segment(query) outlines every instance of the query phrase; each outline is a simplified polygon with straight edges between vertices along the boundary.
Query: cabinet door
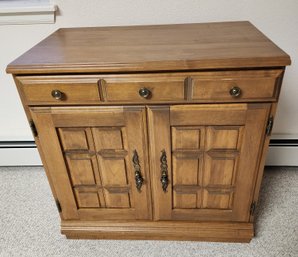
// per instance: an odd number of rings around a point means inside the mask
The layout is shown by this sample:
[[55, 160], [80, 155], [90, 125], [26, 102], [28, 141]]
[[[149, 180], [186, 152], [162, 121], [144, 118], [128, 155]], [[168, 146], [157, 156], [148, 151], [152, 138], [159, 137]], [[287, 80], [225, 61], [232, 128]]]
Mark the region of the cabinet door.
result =
[[[37, 129], [40, 143], [58, 199], [62, 208], [62, 218], [67, 219], [80, 219], [85, 220], [108, 219], [151, 219], [150, 184], [148, 169], [148, 160], [146, 130], [147, 130], [145, 109], [141, 107], [129, 107], [125, 109], [118, 107], [64, 107], [42, 108], [31, 108], [31, 113]], [[137, 190], [137, 181], [141, 187]]]
[[[266, 124], [271, 104], [207, 104], [203, 105], [173, 106], [167, 107], [152, 107], [148, 109], [148, 116], [152, 180], [154, 213], [154, 220], [201, 220], [248, 221], [250, 207], [260, 152], [264, 137]], [[161, 180], [165, 183], [163, 189]]]

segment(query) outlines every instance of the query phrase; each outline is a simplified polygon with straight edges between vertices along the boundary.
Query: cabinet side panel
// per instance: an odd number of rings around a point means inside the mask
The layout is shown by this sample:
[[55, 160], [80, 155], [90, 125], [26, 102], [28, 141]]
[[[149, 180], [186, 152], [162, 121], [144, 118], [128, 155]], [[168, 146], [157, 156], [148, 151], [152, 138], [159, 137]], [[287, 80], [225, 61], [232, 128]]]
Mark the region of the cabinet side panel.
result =
[[[258, 173], [257, 173], [255, 185], [253, 199], [252, 197], [252, 202], [257, 202], [259, 197], [259, 194], [261, 186], [263, 176], [264, 172], [264, 168], [266, 159], [266, 157], [269, 147], [270, 139], [270, 135], [263, 135], [265, 136], [262, 150], [260, 158], [260, 161], [258, 169]], [[277, 103], [273, 103], [271, 106], [270, 115], [270, 117], [274, 117], [276, 112], [277, 107]], [[254, 218], [252, 214], [250, 217], [250, 222], [252, 222]]]

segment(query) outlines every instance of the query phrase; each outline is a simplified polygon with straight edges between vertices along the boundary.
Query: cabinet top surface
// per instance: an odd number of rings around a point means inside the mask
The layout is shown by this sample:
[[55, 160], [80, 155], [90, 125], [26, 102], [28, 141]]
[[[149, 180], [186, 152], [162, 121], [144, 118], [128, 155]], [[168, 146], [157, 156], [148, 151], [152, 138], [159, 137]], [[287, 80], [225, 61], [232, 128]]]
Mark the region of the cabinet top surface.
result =
[[258, 30], [250, 22], [230, 22], [191, 24], [139, 26], [116, 27], [72, 28], [59, 29], [7, 66], [7, 72], [15, 74], [84, 73], [93, 72], [122, 72], [145, 71], [166, 71], [205, 69], [268, 67], [286, 66], [290, 64], [290, 57]]

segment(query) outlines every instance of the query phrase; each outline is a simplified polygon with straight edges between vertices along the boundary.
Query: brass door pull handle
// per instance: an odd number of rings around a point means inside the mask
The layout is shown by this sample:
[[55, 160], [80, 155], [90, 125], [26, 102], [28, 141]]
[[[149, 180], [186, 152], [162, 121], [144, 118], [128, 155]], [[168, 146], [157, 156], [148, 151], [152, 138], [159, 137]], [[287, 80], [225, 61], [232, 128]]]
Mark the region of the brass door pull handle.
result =
[[239, 87], [235, 86], [231, 88], [229, 92], [230, 92], [230, 95], [234, 97], [237, 97], [241, 95], [241, 89]]
[[51, 93], [52, 97], [56, 99], [57, 100], [62, 100], [64, 96], [64, 93], [59, 90], [53, 90]]
[[166, 192], [169, 183], [168, 174], [168, 169], [167, 160], [166, 151], [164, 150], [160, 151], [162, 152], [160, 159], [161, 165], [160, 164], [161, 170], [161, 177], [160, 179], [162, 186], [163, 191]]
[[132, 160], [135, 171], [135, 179], [136, 187], [139, 192], [141, 191], [141, 188], [143, 184], [144, 180], [141, 174], [141, 171], [139, 161], [138, 155], [136, 150], [134, 150], [133, 155], [133, 156]]
[[145, 88], [141, 88], [139, 91], [139, 95], [144, 98], [147, 99], [149, 99], [151, 96], [151, 91], [149, 89]]

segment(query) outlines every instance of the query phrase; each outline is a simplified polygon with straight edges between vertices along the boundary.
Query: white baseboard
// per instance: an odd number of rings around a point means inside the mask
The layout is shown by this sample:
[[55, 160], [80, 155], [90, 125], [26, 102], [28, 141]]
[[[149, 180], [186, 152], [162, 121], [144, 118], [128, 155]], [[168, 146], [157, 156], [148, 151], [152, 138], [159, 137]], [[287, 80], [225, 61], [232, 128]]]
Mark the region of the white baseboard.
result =
[[[41, 166], [42, 164], [39, 154], [34, 142], [24, 142], [4, 144], [3, 141], [0, 145], [0, 166]], [[266, 165], [273, 166], [298, 166], [298, 145], [289, 143], [285, 143], [281, 141], [275, 140], [275, 143], [271, 143], [266, 161]]]
[[266, 161], [266, 165], [271, 166], [298, 166], [298, 134], [275, 134], [271, 136], [270, 145]]
[[298, 166], [298, 146], [294, 147], [286, 146], [270, 146], [269, 149], [266, 161], [266, 165], [269, 166]]
[[35, 142], [6, 142], [8, 143], [1, 142], [0, 145], [0, 166], [41, 166], [42, 164], [38, 151], [34, 143]]

